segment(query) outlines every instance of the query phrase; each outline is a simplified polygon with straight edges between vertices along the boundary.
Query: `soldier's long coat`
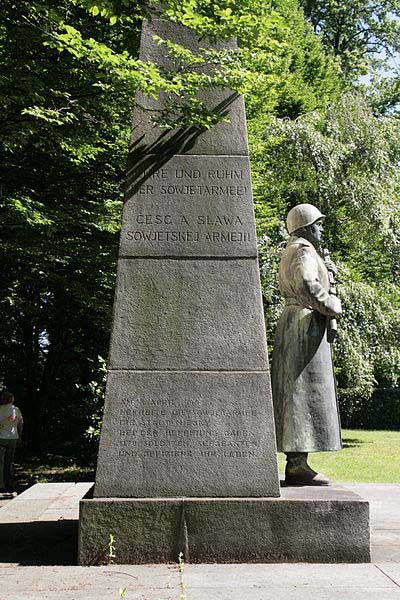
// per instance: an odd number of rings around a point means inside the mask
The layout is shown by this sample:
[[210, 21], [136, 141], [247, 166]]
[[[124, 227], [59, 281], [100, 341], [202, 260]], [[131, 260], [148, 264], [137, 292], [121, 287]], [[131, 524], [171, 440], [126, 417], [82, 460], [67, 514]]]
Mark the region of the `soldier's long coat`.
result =
[[279, 284], [281, 293], [286, 300], [286, 306], [279, 320], [276, 332], [272, 363], [272, 386], [278, 451], [287, 452], [304, 452], [338, 450], [342, 448], [341, 435], [331, 351], [330, 345], [327, 340], [327, 327], [328, 317], [338, 315], [341, 311], [339, 299], [329, 293], [329, 276], [325, 264], [311, 243], [300, 237], [292, 236], [282, 254], [279, 275]]

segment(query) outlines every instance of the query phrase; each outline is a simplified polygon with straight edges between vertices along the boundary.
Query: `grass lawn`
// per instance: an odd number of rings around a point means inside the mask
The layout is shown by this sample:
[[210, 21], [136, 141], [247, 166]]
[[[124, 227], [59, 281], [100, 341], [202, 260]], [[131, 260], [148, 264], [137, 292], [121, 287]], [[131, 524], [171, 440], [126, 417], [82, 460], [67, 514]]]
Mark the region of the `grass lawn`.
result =
[[[342, 430], [344, 450], [336, 452], [309, 453], [309, 463], [312, 468], [323, 473], [333, 481], [400, 483], [400, 431], [375, 431], [353, 430]], [[284, 454], [279, 454], [279, 460], [280, 472], [284, 472], [285, 458]]]

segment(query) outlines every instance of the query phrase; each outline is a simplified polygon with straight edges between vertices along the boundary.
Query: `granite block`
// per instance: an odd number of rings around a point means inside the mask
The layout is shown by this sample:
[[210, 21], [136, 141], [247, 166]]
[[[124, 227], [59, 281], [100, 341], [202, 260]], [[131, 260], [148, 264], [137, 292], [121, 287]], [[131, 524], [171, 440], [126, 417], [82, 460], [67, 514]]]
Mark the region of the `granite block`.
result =
[[[80, 565], [95, 565], [108, 563], [110, 533], [115, 537], [115, 555], [114, 562], [121, 564], [134, 564], [158, 562], [168, 563], [176, 561], [181, 547], [181, 503], [179, 499], [157, 500], [150, 503], [139, 499], [133, 505], [130, 499], [99, 499], [95, 500], [82, 500], [80, 506], [78, 559]], [[158, 561], [153, 561], [155, 547], [159, 557]]]
[[175, 260], [119, 259], [109, 365], [109, 369], [200, 370], [266, 370], [268, 366], [265, 332], [258, 264], [256, 259], [246, 259], [230, 261], [202, 260]]
[[210, 496], [279, 496], [279, 485], [275, 477], [277, 466], [273, 414], [271, 408], [268, 372], [163, 372], [111, 371], [108, 378], [104, 419], [99, 452], [95, 491], [95, 497]]
[[[136, 97], [130, 151], [136, 155], [147, 154], [171, 154], [176, 153], [195, 154], [248, 155], [248, 150], [244, 99], [230, 90], [213, 87], [201, 90], [197, 97], [206, 104], [207, 110], [213, 110], [222, 117], [227, 117], [229, 122], [220, 122], [210, 130], [203, 130], [193, 127], [184, 128], [167, 131], [154, 126], [152, 117], [161, 113], [169, 98], [164, 94], [160, 94], [158, 98], [154, 99], [139, 92]], [[176, 67], [176, 63], [167, 52], [166, 47], [155, 42], [154, 35], [182, 45], [196, 53], [200, 48], [235, 49], [236, 45], [234, 40], [212, 43], [206, 39], [199, 39], [198, 34], [181, 25], [156, 18], [151, 21], [144, 21], [142, 31], [140, 58], [143, 62], [152, 61], [166, 69], [172, 70]], [[200, 71], [210, 73], [210, 67], [202, 63]], [[173, 102], [178, 106], [180, 102], [179, 96], [173, 96]]]

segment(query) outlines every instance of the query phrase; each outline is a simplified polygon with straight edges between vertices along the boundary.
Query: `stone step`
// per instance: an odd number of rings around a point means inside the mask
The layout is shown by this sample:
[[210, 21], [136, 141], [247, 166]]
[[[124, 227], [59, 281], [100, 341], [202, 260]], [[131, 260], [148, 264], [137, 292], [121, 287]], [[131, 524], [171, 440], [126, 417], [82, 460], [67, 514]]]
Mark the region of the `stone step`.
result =
[[0, 509], [0, 523], [11, 523], [37, 521], [56, 521], [62, 519], [78, 519], [79, 511], [79, 501], [87, 492], [93, 484], [91, 483], [38, 483], [31, 487], [21, 494], [10, 501]]
[[0, 508], [0, 563], [8, 563], [22, 565], [69, 565], [76, 564], [77, 558], [77, 548], [79, 501], [93, 484], [89, 483], [72, 483], [40, 483], [33, 486]]

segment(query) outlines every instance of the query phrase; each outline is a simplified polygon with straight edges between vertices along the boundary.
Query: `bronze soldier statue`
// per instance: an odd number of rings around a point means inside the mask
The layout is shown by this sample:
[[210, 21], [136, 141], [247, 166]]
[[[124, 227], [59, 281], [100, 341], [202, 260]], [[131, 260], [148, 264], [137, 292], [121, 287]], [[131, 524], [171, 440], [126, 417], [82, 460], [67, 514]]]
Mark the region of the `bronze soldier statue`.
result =
[[280, 291], [285, 300], [285, 307], [277, 326], [272, 363], [272, 386], [278, 451], [286, 453], [287, 459], [285, 475], [286, 485], [326, 485], [330, 482], [325, 476], [314, 471], [307, 463], [308, 452], [341, 450], [342, 446], [340, 426], [330, 342], [333, 338], [331, 327], [335, 327], [335, 318], [341, 314], [341, 302], [333, 292], [327, 266], [318, 251], [325, 217], [317, 208], [310, 204], [301, 204], [292, 208], [287, 217], [287, 227], [290, 237], [281, 257], [279, 276]]

